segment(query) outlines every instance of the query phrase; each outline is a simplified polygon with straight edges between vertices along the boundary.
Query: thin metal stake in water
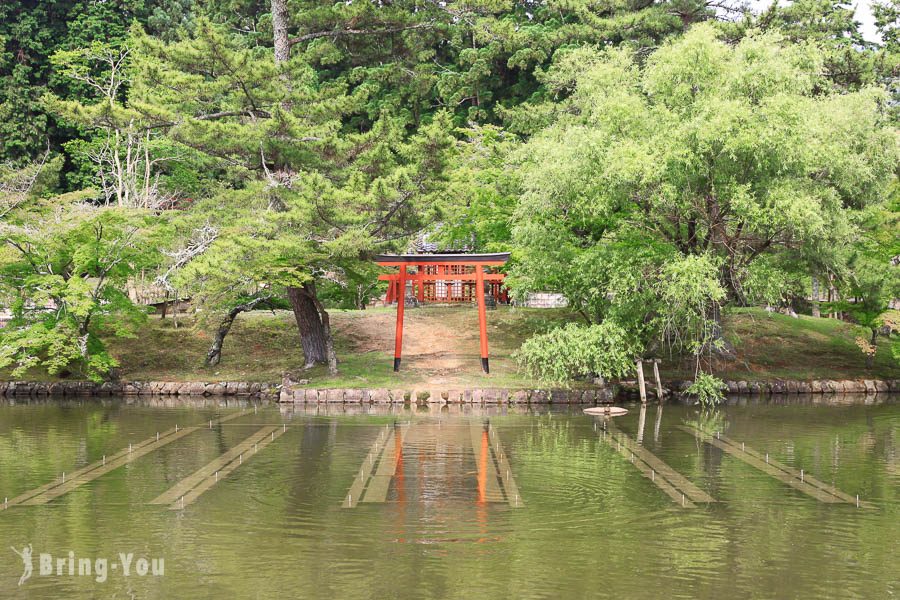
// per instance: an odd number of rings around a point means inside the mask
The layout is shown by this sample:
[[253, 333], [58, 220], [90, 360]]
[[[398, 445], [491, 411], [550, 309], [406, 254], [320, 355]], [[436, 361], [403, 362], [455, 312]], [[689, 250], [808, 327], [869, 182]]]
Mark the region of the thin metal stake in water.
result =
[[209, 420], [209, 428], [212, 429], [212, 420]]
[[130, 442], [129, 447], [129, 453], [133, 452], [132, 451], [132, 445]]
[[769, 457], [768, 453], [766, 453], [765, 460], [766, 460], [766, 464], [770, 463], [769, 462]]
[[103, 466], [105, 466], [106, 460], [106, 456], [104, 455], [103, 454], [102, 461]]
[[745, 451], [745, 444], [746, 443], [742, 442], [742, 451]]
[[215, 479], [217, 483], [218, 480], [218, 471], [216, 471], [215, 474]]
[[800, 471], [800, 479], [802, 483], [804, 480], [804, 471], [802, 468]]
[[857, 493], [856, 498], [856, 507], [859, 508], [859, 496]]
[[62, 482], [65, 483], [65, 472], [63, 472], [62, 475]]
[[271, 434], [271, 439], [273, 442], [274, 438], [274, 430]]
[[178, 426], [176, 423], [175, 427], [175, 431], [177, 434], [178, 430]]
[[8, 505], [8, 497], [5, 497], [4, 502], [4, 507], [7, 507]]
[[240, 457], [239, 465], [240, 464], [242, 464], [242, 459], [243, 455], [241, 452]]
[[682, 506], [686, 505], [685, 504], [685, 495], [686, 494], [682, 493]]
[[158, 443], [159, 439], [159, 432], [157, 432], [156, 435], [156, 440]]
[[286, 432], [286, 424], [283, 423], [283, 432]]
[[651, 481], [654, 481], [655, 483], [655, 470], [651, 470]]
[[182, 495], [180, 499], [181, 508], [183, 509], [184, 507], [184, 496]]

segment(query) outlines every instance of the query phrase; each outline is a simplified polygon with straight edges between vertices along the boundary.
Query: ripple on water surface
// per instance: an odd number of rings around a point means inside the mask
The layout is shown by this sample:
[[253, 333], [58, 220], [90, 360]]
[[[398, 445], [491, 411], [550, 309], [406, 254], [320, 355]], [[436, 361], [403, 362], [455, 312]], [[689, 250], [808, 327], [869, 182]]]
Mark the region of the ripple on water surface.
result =
[[[19, 589], [21, 562], [11, 553], [0, 565], [0, 597], [185, 597], [190, 596], [279, 597], [287, 593], [326, 598], [616, 597], [623, 598], [889, 597], [898, 592], [895, 559], [900, 536], [898, 444], [900, 409], [892, 398], [835, 402], [743, 400], [708, 413], [682, 405], [629, 407], [630, 413], [611, 422], [581, 414], [581, 410], [464, 407], [422, 411], [351, 407], [259, 407], [243, 402], [43, 401], [0, 404], [0, 499], [16, 497], [177, 426], [199, 428], [116, 469], [85, 481], [43, 504], [15, 506], [0, 512], [0, 538], [19, 548], [31, 542], [37, 552], [115, 557], [121, 551], [166, 558], [166, 574], [158, 578], [111, 577], [103, 585], [86, 578], [35, 576]], [[862, 500], [864, 505], [825, 503], [690, 432], [722, 436]], [[270, 425], [282, 426], [282, 434], [257, 452], [242, 452], [240, 464], [179, 510], [149, 502], [185, 481], [199, 482], [230, 451]], [[660, 463], [718, 501], [709, 505], [668, 496], [655, 478]], [[652, 474], [606, 438], [611, 432], [639, 446], [654, 466]], [[359, 496], [345, 508], [356, 478]]]

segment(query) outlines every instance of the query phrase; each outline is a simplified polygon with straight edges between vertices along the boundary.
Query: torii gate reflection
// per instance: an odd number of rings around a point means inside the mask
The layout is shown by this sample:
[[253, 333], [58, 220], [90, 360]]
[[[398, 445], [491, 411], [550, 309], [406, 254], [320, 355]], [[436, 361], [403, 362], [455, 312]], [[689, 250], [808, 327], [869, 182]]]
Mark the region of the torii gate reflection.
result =
[[[519, 493], [508, 457], [490, 420], [472, 419], [459, 422], [450, 422], [425, 418], [386, 425], [379, 433], [353, 480], [343, 503], [344, 508], [355, 508], [358, 504], [383, 503], [389, 500], [391, 488], [395, 492], [394, 500], [402, 507], [410, 501], [451, 500], [471, 499], [481, 509], [492, 503], [503, 503], [512, 508], [522, 508], [524, 503]], [[476, 467], [474, 473], [468, 470], [467, 465]]]
[[[399, 267], [399, 273], [380, 275], [379, 280], [389, 281], [386, 302], [397, 301], [397, 314], [395, 336], [394, 371], [398, 371], [401, 363], [403, 323], [407, 283], [411, 283], [419, 302], [470, 302], [475, 299], [478, 307], [481, 363], [484, 372], [489, 373], [485, 294], [486, 281], [494, 301], [502, 301], [507, 299], [506, 291], [502, 288], [504, 273], [485, 273], [484, 268], [500, 266], [508, 261], [510, 253], [494, 253], [490, 254], [435, 254], [377, 255], [374, 262], [381, 266]], [[414, 274], [407, 271], [409, 266], [417, 267]], [[438, 282], [444, 283], [440, 288]]]

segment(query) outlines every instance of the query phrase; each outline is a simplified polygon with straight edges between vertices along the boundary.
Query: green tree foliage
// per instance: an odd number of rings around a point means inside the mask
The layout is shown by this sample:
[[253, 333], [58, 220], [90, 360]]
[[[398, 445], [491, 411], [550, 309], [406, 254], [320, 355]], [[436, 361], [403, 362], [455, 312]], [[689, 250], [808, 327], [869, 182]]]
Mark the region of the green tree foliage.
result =
[[146, 313], [133, 304], [123, 291], [126, 280], [139, 268], [154, 263], [153, 240], [145, 238], [147, 215], [106, 208], [93, 208], [76, 197], [37, 202], [28, 209], [29, 215], [17, 214], [2, 225], [3, 248], [0, 252], [0, 291], [4, 304], [11, 307], [13, 318], [0, 332], [0, 367], [13, 366], [13, 375], [20, 375], [33, 367], [40, 367], [55, 375], [75, 374], [100, 381], [116, 364], [101, 340], [101, 333], [128, 336]]
[[889, 309], [892, 301], [900, 296], [900, 221], [900, 194], [895, 184], [888, 203], [870, 208], [859, 216], [860, 224], [866, 233], [845, 248], [845, 270], [838, 274], [838, 284], [843, 300], [831, 303], [830, 308], [851, 315], [856, 322], [870, 330], [870, 339], [859, 338], [856, 342], [866, 356], [869, 367], [873, 366], [880, 331], [890, 336], [900, 333], [900, 325]]
[[[0, 213], [7, 242], [2, 286], [9, 305], [17, 301], [18, 332], [48, 322], [45, 307], [72, 300], [68, 326], [51, 326], [69, 344], [55, 370], [77, 368], [96, 377], [110, 365], [95, 341], [106, 310], [125, 316], [128, 306], [115, 300], [136, 264], [158, 269], [158, 284], [187, 293], [223, 332], [239, 312], [290, 297], [308, 357], [324, 357], [306, 338], [328, 338], [326, 304], [362, 307], [375, 289], [374, 252], [403, 249], [410, 238], [437, 223], [446, 246], [469, 246], [483, 251], [514, 249], [510, 281], [517, 293], [549, 288], [565, 293], [585, 324], [537, 338], [519, 353], [524, 367], [549, 378], [620, 373], [635, 355], [667, 345], [702, 355], [718, 349], [720, 306], [726, 303], [778, 303], [803, 293], [811, 275], [836, 282], [845, 297], [869, 297], [880, 307], [893, 288], [884, 258], [890, 243], [868, 244], [871, 235], [896, 236], [885, 198], [896, 168], [897, 60], [895, 3], [887, 0], [873, 8], [884, 47], [864, 43], [848, 7], [825, 0], [799, 0], [750, 18], [728, 4], [699, 1], [471, 0], [332, 3], [319, 0], [55, 0], [39, 3], [14, 0], [0, 5]], [[40, 267], [61, 251], [49, 242], [57, 236], [81, 257], [128, 240], [128, 253], [91, 297], [77, 295], [103, 268], [73, 255], [72, 295], [61, 288], [59, 265]], [[43, 336], [30, 333], [3, 351], [24, 365], [49, 356]], [[593, 346], [624, 338], [629, 342], [605, 358]], [[13, 241], [39, 258], [24, 293], [28, 260]], [[718, 29], [705, 22], [725, 14], [740, 21]], [[49, 201], [60, 189], [90, 191]]]
[[188, 22], [191, 4], [188, 0], [114, 0], [103, 2], [88, 0], [8, 0], [0, 4], [0, 160], [12, 160], [22, 164], [39, 156], [49, 144], [57, 151], [66, 142], [79, 136], [78, 130], [59, 123], [54, 112], [43, 104], [41, 99], [48, 90], [63, 98], [73, 100], [88, 98], [90, 91], [86, 85], [62, 76], [53, 68], [50, 59], [57, 51], [71, 51], [87, 47], [96, 42], [117, 45], [125, 39], [132, 21], [147, 23], [153, 33], [166, 35]]
[[699, 353], [718, 341], [717, 306], [723, 300], [746, 303], [749, 291], [745, 287], [759, 264], [772, 273], [780, 263], [760, 260], [772, 255], [842, 260], [835, 250], [860, 234], [856, 213], [882, 203], [897, 163], [896, 133], [886, 125], [884, 94], [874, 89], [838, 94], [823, 93], [821, 71], [823, 55], [814, 45], [790, 44], [777, 34], [751, 33], [733, 48], [720, 41], [715, 28], [701, 25], [657, 51], [641, 66], [629, 51], [580, 49], [564, 54], [546, 77], [547, 84], [569, 96], [549, 109], [554, 122], [535, 136], [519, 152], [522, 194], [514, 216], [517, 265], [513, 280], [523, 289], [560, 289], [591, 324], [613, 320], [647, 343], [660, 338]]
[[[335, 282], [358, 297], [363, 278], [375, 278], [368, 263], [375, 251], [422, 229], [433, 196], [442, 185], [443, 173], [452, 144], [448, 119], [440, 113], [432, 117], [410, 136], [407, 119], [384, 108], [367, 127], [347, 127], [347, 119], [369, 100], [369, 86], [349, 87], [341, 81], [323, 81], [302, 54], [277, 63], [271, 49], [257, 46], [211, 22], [200, 20], [193, 38], [166, 44], [136, 32], [133, 55], [135, 74], [130, 90], [129, 107], [166, 133], [167, 137], [208, 157], [229, 173], [232, 189], [201, 200], [181, 219], [180, 280], [197, 282], [190, 287], [206, 307], [226, 311], [261, 290], [277, 295], [301, 294], [313, 303], [328, 337], [327, 314], [314, 290], [317, 280]], [[197, 235], [215, 231], [214, 238], [201, 247], [192, 242]], [[297, 315], [302, 339], [312, 336], [301, 313]], [[314, 350], [304, 346], [309, 363], [320, 360]]]
[[611, 320], [598, 324], [587, 326], [580, 326], [573, 323], [533, 337], [526, 341], [516, 355], [517, 361], [531, 376], [549, 382], [567, 384], [573, 379], [589, 374], [601, 374], [607, 377], [624, 376], [634, 368], [634, 354], [640, 351], [637, 341], [630, 333]]
[[773, 2], [753, 23], [763, 31], [777, 30], [793, 43], [814, 42], [822, 49], [822, 62], [825, 75], [834, 84], [844, 88], [855, 89], [873, 82], [876, 76], [876, 53], [871, 51], [871, 44], [864, 39], [854, 15], [855, 8], [852, 4], [831, 0], [797, 0], [784, 4]]
[[359, 120], [373, 119], [386, 106], [403, 114], [413, 124], [439, 106], [453, 111], [457, 126], [469, 123], [500, 123], [504, 109], [541, 96], [542, 88], [533, 73], [549, 64], [557, 48], [585, 44], [626, 44], [651, 49], [672, 34], [680, 33], [689, 23], [713, 17], [713, 12], [704, 2], [686, 1], [596, 3], [583, 0], [550, 2], [481, 0], [420, 3], [406, 0], [389, 3], [335, 3], [318, 0], [300, 0], [289, 4], [291, 45], [296, 46], [324, 78], [344, 80], [350, 87], [363, 86], [373, 88]]

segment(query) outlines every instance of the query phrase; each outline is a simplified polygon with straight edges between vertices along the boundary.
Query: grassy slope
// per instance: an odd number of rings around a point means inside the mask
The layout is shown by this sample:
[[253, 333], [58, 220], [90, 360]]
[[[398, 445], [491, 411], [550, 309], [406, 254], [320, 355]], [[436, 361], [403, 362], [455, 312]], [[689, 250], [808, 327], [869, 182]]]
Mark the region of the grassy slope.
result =
[[[403, 366], [399, 375], [392, 372], [394, 309], [331, 312], [341, 370], [339, 377], [329, 379], [323, 366], [302, 373], [303, 357], [293, 318], [289, 312], [241, 314], [225, 344], [223, 362], [213, 369], [201, 366], [211, 336], [187, 323], [174, 330], [171, 319], [151, 318], [137, 339], [110, 339], [111, 350], [121, 364], [122, 379], [151, 380], [227, 380], [280, 381], [283, 371], [291, 371], [320, 387], [382, 387], [428, 385], [445, 388], [469, 386], [515, 387], [536, 385], [518, 372], [510, 356], [525, 338], [573, 317], [566, 310], [513, 309], [502, 307], [488, 314], [492, 375], [486, 376], [480, 372], [477, 315], [471, 307], [430, 307], [406, 311]], [[900, 367], [892, 358], [883, 337], [874, 370], [866, 371], [864, 357], [854, 343], [856, 335], [867, 335], [862, 328], [834, 320], [771, 314], [759, 309], [737, 309], [726, 317], [726, 334], [738, 351], [738, 360], [718, 365], [719, 376], [730, 379], [819, 378], [839, 379], [878, 378], [900, 378]], [[663, 358], [663, 378], [691, 378], [691, 365]], [[23, 379], [47, 379], [36, 370]], [[0, 379], [10, 379], [8, 373], [0, 372]]]
[[291, 371], [295, 377], [311, 378], [311, 385], [323, 387], [377, 387], [410, 386], [428, 382], [445, 387], [464, 386], [524, 387], [537, 385], [518, 372], [510, 355], [528, 335], [545, 330], [568, 318], [564, 311], [501, 308], [488, 314], [492, 374], [488, 376], [481, 374], [478, 337], [477, 312], [470, 307], [428, 307], [406, 311], [403, 361], [400, 373], [392, 372], [395, 308], [380, 308], [363, 311], [330, 310], [341, 372], [337, 378], [329, 378], [323, 365], [303, 372], [303, 356], [292, 314], [288, 312], [256, 312], [239, 316], [226, 342], [222, 363], [212, 369], [201, 365], [211, 339], [208, 333], [183, 326], [174, 331], [170, 320], [151, 319], [140, 339], [147, 343], [131, 339], [111, 341], [113, 353], [121, 364], [121, 378], [143, 380], [237, 380], [280, 381], [283, 371]]
[[866, 369], [864, 356], [854, 341], [859, 336], [869, 340], [870, 330], [845, 322], [802, 315], [796, 318], [785, 315], [768, 313], [760, 309], [733, 309], [725, 321], [726, 337], [736, 348], [739, 359], [717, 366], [721, 377], [729, 379], [855, 379], [872, 378], [893, 379], [900, 378], [900, 366], [891, 355], [888, 340], [880, 336], [879, 347], [874, 368], [870, 371]]

